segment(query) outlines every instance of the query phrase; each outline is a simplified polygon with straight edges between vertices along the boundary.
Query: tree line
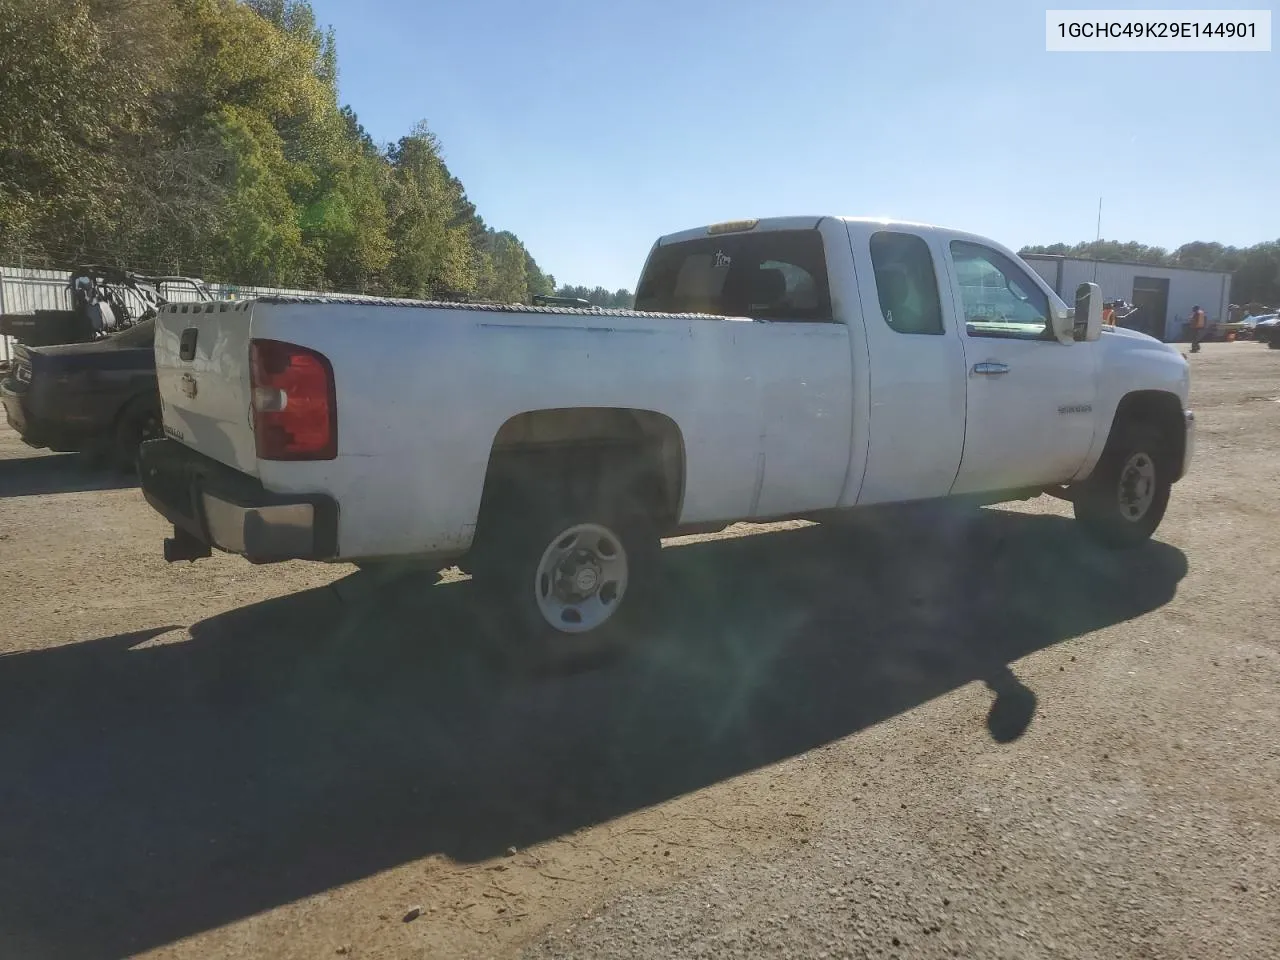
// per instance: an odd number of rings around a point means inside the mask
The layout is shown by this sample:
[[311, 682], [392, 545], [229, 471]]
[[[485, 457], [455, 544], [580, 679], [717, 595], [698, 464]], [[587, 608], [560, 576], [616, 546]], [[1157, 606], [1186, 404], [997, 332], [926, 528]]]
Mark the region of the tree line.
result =
[[1259, 243], [1243, 249], [1214, 242], [1194, 242], [1185, 244], [1172, 251], [1135, 242], [1124, 243], [1110, 240], [1099, 240], [1069, 245], [1063, 243], [1027, 246], [1018, 252], [1022, 254], [1046, 254], [1109, 261], [1125, 261], [1165, 267], [1215, 270], [1232, 273], [1231, 300], [1237, 304], [1280, 305], [1280, 240]]
[[593, 305], [605, 308], [619, 308], [630, 309], [634, 304], [634, 296], [631, 291], [621, 288], [613, 292], [602, 287], [589, 288], [585, 286], [579, 286], [561, 285], [555, 292], [556, 296], [586, 300]]
[[393, 144], [376, 144], [351, 108], [339, 104], [334, 35], [320, 28], [307, 0], [0, 0], [0, 263], [69, 267], [87, 263], [119, 264], [144, 272], [185, 272], [212, 280], [412, 297], [453, 296], [516, 303], [556, 287], [515, 234], [487, 225], [445, 162], [439, 141], [424, 122]]

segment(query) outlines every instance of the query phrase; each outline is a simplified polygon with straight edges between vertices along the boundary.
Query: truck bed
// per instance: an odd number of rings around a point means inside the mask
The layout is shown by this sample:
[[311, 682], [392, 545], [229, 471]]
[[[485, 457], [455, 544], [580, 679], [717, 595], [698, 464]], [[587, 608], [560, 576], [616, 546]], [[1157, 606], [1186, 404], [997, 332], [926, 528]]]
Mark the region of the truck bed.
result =
[[[240, 303], [304, 304], [332, 304], [442, 309], [447, 310], [528, 314], [660, 319], [697, 319], [720, 320], [733, 319], [746, 320], [750, 318], [731, 318], [714, 314], [654, 312], [623, 308], [544, 306], [479, 302], [475, 303], [358, 296], [329, 297], [310, 295], [268, 295], [245, 300]], [[192, 312], [199, 312], [200, 305], [193, 305]]]

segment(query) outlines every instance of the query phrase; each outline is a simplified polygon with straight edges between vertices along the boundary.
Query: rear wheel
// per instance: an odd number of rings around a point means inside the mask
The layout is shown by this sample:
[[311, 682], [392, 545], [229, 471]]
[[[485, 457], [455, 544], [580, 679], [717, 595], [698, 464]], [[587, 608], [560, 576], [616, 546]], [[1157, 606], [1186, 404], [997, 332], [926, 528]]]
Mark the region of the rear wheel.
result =
[[628, 499], [612, 505], [592, 501], [558, 506], [554, 497], [539, 496], [518, 514], [506, 510], [502, 528], [491, 532], [486, 548], [471, 559], [476, 583], [507, 614], [504, 635], [493, 638], [507, 664], [526, 669], [564, 669], [596, 663], [617, 655], [642, 635], [647, 615], [653, 610], [662, 547], [656, 529], [639, 504]]
[[1112, 548], [1133, 547], [1149, 539], [1158, 527], [1167, 508], [1172, 486], [1172, 464], [1160, 432], [1146, 423], [1120, 424], [1089, 479], [1077, 489], [1074, 505], [1075, 516], [1092, 538]]

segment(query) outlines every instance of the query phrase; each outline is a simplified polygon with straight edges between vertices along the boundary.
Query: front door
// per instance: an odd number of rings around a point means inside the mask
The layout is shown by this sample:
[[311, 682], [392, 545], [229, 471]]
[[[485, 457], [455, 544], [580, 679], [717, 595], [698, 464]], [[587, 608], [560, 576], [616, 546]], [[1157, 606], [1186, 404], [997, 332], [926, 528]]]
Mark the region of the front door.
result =
[[1048, 295], [1012, 257], [983, 244], [954, 239], [949, 245], [949, 263], [957, 310], [963, 322], [962, 334], [967, 372], [967, 418], [963, 456], [953, 493], [1000, 492], [1065, 482], [1080, 468], [1092, 444], [1095, 421], [1097, 342], [1060, 343], [1052, 335]]

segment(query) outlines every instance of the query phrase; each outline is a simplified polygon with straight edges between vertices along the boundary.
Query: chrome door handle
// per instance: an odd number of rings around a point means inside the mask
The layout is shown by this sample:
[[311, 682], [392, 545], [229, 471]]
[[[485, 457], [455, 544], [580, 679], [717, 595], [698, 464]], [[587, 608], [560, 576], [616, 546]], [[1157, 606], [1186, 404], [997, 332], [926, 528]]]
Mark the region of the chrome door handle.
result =
[[973, 375], [996, 376], [1003, 375], [1009, 372], [1010, 368], [1007, 364], [996, 362], [978, 362], [972, 368]]

